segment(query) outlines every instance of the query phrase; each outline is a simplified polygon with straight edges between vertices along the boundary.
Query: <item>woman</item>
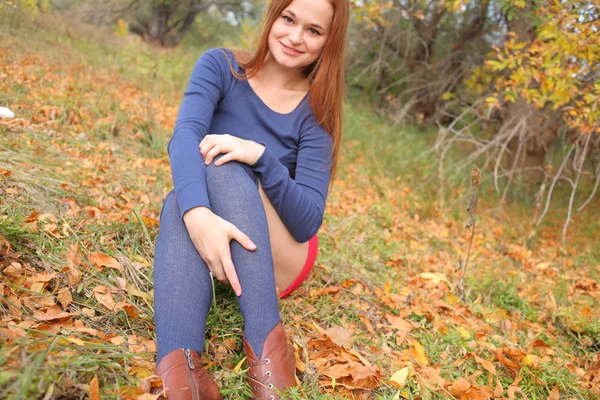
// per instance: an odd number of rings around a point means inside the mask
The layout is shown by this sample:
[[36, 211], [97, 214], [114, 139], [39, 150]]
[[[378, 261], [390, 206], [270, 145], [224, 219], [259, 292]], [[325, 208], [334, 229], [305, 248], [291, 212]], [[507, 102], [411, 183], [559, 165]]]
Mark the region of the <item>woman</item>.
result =
[[255, 399], [279, 399], [278, 392], [295, 385], [295, 359], [279, 317], [277, 286], [287, 296], [307, 277], [316, 256], [317, 232], [321, 224], [328, 190], [334, 175], [341, 134], [341, 105], [344, 95], [343, 65], [349, 10], [348, 0], [273, 0], [270, 4], [256, 51], [248, 54], [221, 49], [211, 49], [200, 57], [190, 78], [168, 148], [175, 190], [167, 195], [161, 212], [154, 267], [156, 334], [158, 347], [156, 374], [161, 377], [170, 399], [220, 399], [219, 388], [203, 368], [201, 360], [207, 316], [212, 298], [212, 278], [229, 283], [235, 292], [244, 320], [244, 346], [249, 367], [248, 377]]

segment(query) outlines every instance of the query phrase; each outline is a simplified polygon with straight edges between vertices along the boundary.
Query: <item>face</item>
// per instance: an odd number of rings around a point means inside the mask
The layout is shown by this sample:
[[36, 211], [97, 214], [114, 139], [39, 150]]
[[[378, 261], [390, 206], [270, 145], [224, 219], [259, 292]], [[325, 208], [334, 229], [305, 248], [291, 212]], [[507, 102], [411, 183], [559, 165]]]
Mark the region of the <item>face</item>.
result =
[[278, 63], [287, 68], [301, 68], [309, 65], [319, 58], [329, 35], [334, 12], [330, 0], [293, 0], [275, 21], [269, 33], [268, 44], [270, 52]]

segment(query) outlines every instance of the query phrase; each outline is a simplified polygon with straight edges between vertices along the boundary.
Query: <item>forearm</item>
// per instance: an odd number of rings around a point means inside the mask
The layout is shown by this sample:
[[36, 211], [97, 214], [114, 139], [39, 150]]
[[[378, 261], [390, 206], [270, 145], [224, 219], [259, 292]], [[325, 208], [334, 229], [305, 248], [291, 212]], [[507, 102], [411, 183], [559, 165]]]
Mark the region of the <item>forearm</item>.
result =
[[253, 167], [255, 171], [259, 176], [263, 189], [286, 227], [295, 240], [301, 243], [306, 242], [316, 234], [322, 223], [326, 194], [312, 187], [296, 181], [291, 178], [288, 170], [267, 147]]

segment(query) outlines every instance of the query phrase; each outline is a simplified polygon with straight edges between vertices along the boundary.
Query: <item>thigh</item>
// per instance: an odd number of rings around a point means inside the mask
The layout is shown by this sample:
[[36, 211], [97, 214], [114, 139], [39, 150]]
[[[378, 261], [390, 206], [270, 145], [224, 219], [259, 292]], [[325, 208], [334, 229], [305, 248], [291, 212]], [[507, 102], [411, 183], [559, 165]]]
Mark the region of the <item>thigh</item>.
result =
[[308, 252], [308, 242], [304, 243], [298, 243], [291, 235], [281, 220], [266, 194], [263, 190], [259, 180], [259, 192], [264, 205], [268, 223], [270, 240], [272, 251], [276, 284], [279, 290], [285, 290], [300, 273], [305, 263]]

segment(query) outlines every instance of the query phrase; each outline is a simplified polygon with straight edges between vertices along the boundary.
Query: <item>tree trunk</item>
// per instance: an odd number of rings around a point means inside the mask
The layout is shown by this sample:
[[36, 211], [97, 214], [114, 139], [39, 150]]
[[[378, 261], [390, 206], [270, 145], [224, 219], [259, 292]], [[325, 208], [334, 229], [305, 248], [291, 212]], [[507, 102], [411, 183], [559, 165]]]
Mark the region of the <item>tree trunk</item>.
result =
[[[508, 154], [506, 168], [510, 171], [521, 171], [529, 184], [536, 184], [541, 182], [546, 174], [543, 169], [546, 152], [558, 135], [559, 122], [561, 118], [559, 114], [549, 109], [535, 110], [534, 104], [528, 104], [523, 98], [519, 97], [516, 102], [507, 104], [503, 127], [500, 131], [515, 129], [519, 123], [521, 127], [520, 131], [514, 135], [508, 144]], [[519, 42], [532, 42], [536, 36], [533, 21], [528, 17], [535, 9], [534, 0], [527, 0], [526, 7], [519, 11], [518, 16], [508, 23], [508, 29], [516, 34]]]
[[136, 14], [135, 22], [130, 25], [130, 31], [141, 36], [146, 42], [163, 47], [174, 47], [178, 45], [192, 26], [198, 14], [207, 10], [211, 3], [210, 1], [180, 0], [160, 0], [149, 3], [144, 3], [144, 8], [140, 9]]

